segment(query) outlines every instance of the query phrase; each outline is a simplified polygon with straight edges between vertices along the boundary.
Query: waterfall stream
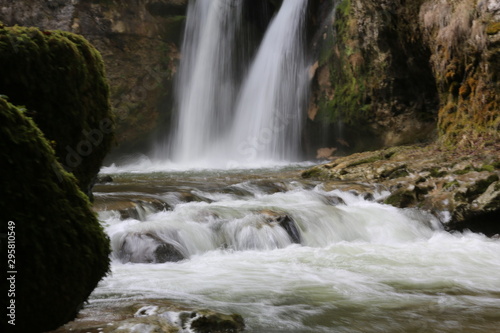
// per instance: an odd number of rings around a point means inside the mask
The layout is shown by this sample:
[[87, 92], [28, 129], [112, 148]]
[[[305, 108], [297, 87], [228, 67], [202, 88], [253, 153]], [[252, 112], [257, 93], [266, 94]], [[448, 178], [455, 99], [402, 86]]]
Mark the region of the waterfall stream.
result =
[[170, 151], [157, 149], [156, 156], [165, 159], [166, 154], [175, 163], [187, 165], [200, 164], [214, 166], [229, 166], [258, 161], [294, 160], [298, 158], [305, 101], [308, 89], [308, 77], [304, 41], [304, 29], [307, 0], [285, 1], [269, 25], [255, 57], [249, 65], [248, 73], [241, 79], [242, 55], [235, 44], [241, 30], [242, 0], [217, 0], [209, 1], [199, 0], [189, 2], [186, 28], [182, 50], [182, 56], [177, 83], [176, 95], [177, 105]]
[[497, 274], [500, 269], [500, 241], [471, 233], [451, 234], [442, 230], [440, 222], [430, 214], [415, 209], [399, 209], [379, 203], [388, 194], [382, 191], [364, 200], [362, 184], [328, 184], [300, 179], [297, 166], [275, 169], [192, 170], [143, 173], [130, 167], [126, 169], [104, 168], [103, 173], [113, 173], [114, 183], [96, 186], [96, 206], [113, 246], [112, 274], [101, 282], [90, 298], [90, 307], [105, 307], [109, 304], [131, 300], [166, 299], [197, 308], [208, 308], [227, 313], [239, 313], [244, 317], [247, 332], [488, 332], [496, 331], [500, 320], [500, 281]]
[[[95, 205], [112, 245], [112, 274], [101, 281], [89, 300], [90, 312], [132, 300], [168, 300], [185, 306], [243, 315], [248, 333], [378, 332], [497, 332], [500, 319], [500, 241], [471, 233], [448, 234], [434, 215], [414, 209], [399, 209], [382, 204], [385, 192], [363, 193], [367, 184], [325, 183], [301, 179], [298, 171], [305, 167], [284, 162], [298, 158], [302, 116], [308, 88], [307, 59], [304, 53], [304, 22], [307, 0], [285, 0], [270, 23], [253, 60], [242, 66], [235, 44], [241, 27], [243, 0], [190, 0], [177, 87], [177, 113], [170, 147], [165, 151], [158, 148], [156, 159], [137, 159], [128, 165], [104, 167], [102, 173], [112, 175], [114, 182], [95, 186]], [[280, 167], [262, 168], [270, 160]], [[248, 68], [248, 73], [241, 75], [240, 68]]]

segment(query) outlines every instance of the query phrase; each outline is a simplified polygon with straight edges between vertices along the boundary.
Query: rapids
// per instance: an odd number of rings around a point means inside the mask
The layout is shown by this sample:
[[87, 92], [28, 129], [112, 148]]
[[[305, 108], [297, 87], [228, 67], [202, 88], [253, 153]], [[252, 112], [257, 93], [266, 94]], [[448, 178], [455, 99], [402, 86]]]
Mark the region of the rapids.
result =
[[[126, 168], [113, 167], [103, 169], [103, 173], [111, 173], [114, 182], [96, 186], [96, 206], [113, 246], [112, 274], [101, 282], [89, 300], [91, 307], [105, 307], [110, 304], [129, 300], [166, 299], [183, 305], [243, 315], [248, 332], [497, 332], [500, 319], [500, 241], [477, 234], [444, 232], [437, 218], [424, 212], [412, 209], [399, 209], [379, 203], [388, 193], [381, 191], [365, 200], [361, 192], [349, 191], [352, 184], [324, 184], [298, 178], [300, 165], [277, 168], [234, 170], [191, 170], [142, 173], [130, 166]], [[158, 240], [172, 245], [183, 257], [174, 262], [156, 262], [150, 251]], [[289, 232], [270, 217], [269, 212], [288, 216], [300, 234], [300, 243], [294, 242]], [[122, 217], [118, 209], [107, 209], [121, 202], [132, 202], [141, 213], [133, 217]], [[119, 252], [124, 241], [129, 235], [135, 260]], [[149, 240], [136, 235], [156, 235]]]

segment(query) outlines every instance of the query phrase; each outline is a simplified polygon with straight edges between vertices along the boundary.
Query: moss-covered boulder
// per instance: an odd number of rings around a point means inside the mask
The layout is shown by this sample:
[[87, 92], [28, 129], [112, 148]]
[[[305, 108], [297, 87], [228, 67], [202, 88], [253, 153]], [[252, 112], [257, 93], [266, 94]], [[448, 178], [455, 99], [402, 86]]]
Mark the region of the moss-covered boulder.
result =
[[[28, 111], [23, 111], [7, 102], [4, 98], [0, 98], [0, 186], [1, 190], [0, 211], [2, 241], [2, 254], [8, 247], [10, 256], [8, 266], [10, 280], [2, 279], [3, 307], [2, 332], [42, 332], [53, 329], [73, 319], [81, 306], [103, 276], [109, 271], [109, 242], [90, 206], [88, 199], [80, 190], [73, 175], [66, 172], [56, 160], [53, 149], [33, 121], [25, 115]], [[5, 316], [5, 309], [13, 305], [14, 310], [8, 310], [9, 316]], [[3, 258], [7, 263], [7, 255]]]
[[109, 151], [113, 140], [113, 119], [109, 98], [109, 86], [105, 77], [104, 66], [99, 52], [82, 37], [74, 34], [60, 31], [44, 31], [34, 28], [0, 26], [0, 94], [7, 95], [14, 105], [24, 105], [29, 110], [29, 114], [51, 143], [61, 164], [77, 178], [81, 189], [90, 196], [92, 185], [104, 158]]

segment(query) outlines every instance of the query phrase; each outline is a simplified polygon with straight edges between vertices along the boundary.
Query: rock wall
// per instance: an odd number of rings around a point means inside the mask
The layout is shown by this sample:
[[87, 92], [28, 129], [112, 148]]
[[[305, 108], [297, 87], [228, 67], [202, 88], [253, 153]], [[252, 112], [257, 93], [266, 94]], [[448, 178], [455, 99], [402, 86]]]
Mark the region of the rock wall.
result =
[[[499, 35], [498, 2], [494, 0], [427, 1], [381, 0], [343, 0], [339, 1], [320, 1], [319, 9], [314, 17], [318, 33], [312, 40], [312, 50], [316, 61], [311, 69], [313, 89], [308, 115], [309, 119], [307, 136], [314, 149], [327, 143], [335, 149], [346, 152], [411, 143], [432, 141], [439, 135], [442, 141], [452, 145], [471, 145], [479, 140], [487, 144], [498, 139], [499, 114], [498, 63], [500, 58], [498, 52]], [[327, 126], [322, 138], [314, 139], [314, 133]]]
[[342, 152], [346, 153], [387, 146], [431, 140], [435, 135], [438, 101], [438, 96], [435, 82], [429, 62], [430, 51], [423, 41], [423, 36], [417, 20], [420, 5], [423, 1], [406, 2], [397, 0], [370, 1], [350, 0], [341, 1], [324, 1], [317, 16], [318, 34], [312, 42], [312, 48], [316, 62], [313, 66], [312, 97], [308, 113], [309, 125], [317, 128], [319, 124], [328, 125], [326, 129], [330, 134], [326, 136], [329, 145]]
[[171, 105], [172, 81], [179, 55], [178, 51], [182, 32], [187, 0], [141, 0], [137, 1], [115, 0], [52, 0], [46, 1], [26, 0], [20, 1], [0, 0], [0, 20], [9, 25], [35, 26], [44, 29], [59, 29], [83, 35], [87, 39], [100, 51], [105, 63], [111, 90], [111, 99], [116, 119], [116, 142], [122, 150], [138, 148], [148, 143], [157, 128], [168, 128], [171, 108], [162, 105]]
[[495, 0], [463, 0], [449, 1], [427, 1], [420, 9], [419, 22], [423, 28], [424, 37], [432, 52], [430, 61], [436, 81], [440, 100], [438, 116], [438, 127], [441, 141], [446, 144], [466, 148], [478, 148], [495, 143], [499, 138], [500, 120], [500, 3]]

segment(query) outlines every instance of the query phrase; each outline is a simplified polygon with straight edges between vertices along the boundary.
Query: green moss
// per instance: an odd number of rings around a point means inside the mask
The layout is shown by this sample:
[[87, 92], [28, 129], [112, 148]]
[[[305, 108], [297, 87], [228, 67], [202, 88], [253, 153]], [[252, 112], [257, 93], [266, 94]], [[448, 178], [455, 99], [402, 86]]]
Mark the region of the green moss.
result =
[[406, 190], [401, 190], [395, 192], [388, 197], [384, 202], [386, 204], [401, 208], [405, 208], [411, 206], [416, 203], [416, 197], [414, 193], [410, 191]]
[[105, 75], [103, 62], [99, 52], [82, 37], [71, 33], [59, 31], [42, 31], [37, 28], [13, 27], [0, 27], [0, 92], [8, 97], [13, 104], [26, 106], [30, 111], [30, 115], [49, 140], [54, 142], [56, 155], [67, 170], [72, 172], [76, 177], [82, 190], [89, 195], [93, 181], [99, 170], [103, 159], [109, 150], [113, 140], [112, 129], [113, 119], [109, 98], [109, 88]]
[[347, 167], [351, 167], [369, 163], [371, 163], [384, 159], [384, 156], [380, 154], [375, 154], [366, 158], [354, 161], [347, 166]]
[[474, 169], [472, 166], [469, 166], [465, 168], [460, 170], [455, 171], [454, 174], [459, 175], [463, 175], [468, 173], [475, 170]]
[[355, 23], [351, 15], [351, 0], [343, 0], [336, 8], [334, 27], [334, 33], [327, 42], [332, 45], [322, 51], [320, 58], [320, 64], [326, 64], [329, 68], [333, 96], [323, 96], [318, 100], [319, 109], [318, 113], [324, 122], [333, 123], [341, 121], [347, 124], [355, 124], [362, 120], [366, 119], [372, 109], [371, 103], [367, 101], [366, 97], [367, 93], [367, 75], [364, 63], [363, 55], [358, 45], [357, 37], [352, 35], [350, 28]]
[[468, 188], [465, 194], [463, 194], [463, 198], [470, 202], [474, 200], [486, 191], [487, 188], [493, 183], [498, 181], [499, 180], [499, 176], [495, 174], [494, 174], [485, 179], [482, 179], [474, 183], [473, 185]]
[[406, 165], [402, 165], [390, 170], [384, 171], [381, 175], [382, 178], [393, 179], [405, 177], [409, 176], [409, 173]]
[[488, 25], [486, 29], [486, 33], [489, 35], [493, 35], [498, 33], [500, 30], [500, 22], [493, 22]]
[[324, 174], [321, 169], [317, 167], [313, 167], [313, 168], [307, 170], [301, 173], [301, 177], [304, 178], [318, 178], [323, 176]]
[[492, 165], [484, 165], [481, 167], [481, 171], [486, 171], [493, 172], [495, 171], [495, 167]]
[[429, 172], [430, 177], [436, 178], [440, 178], [445, 176], [449, 173], [447, 171], [440, 169], [442, 168], [436, 167], [434, 168], [432, 168], [424, 170]]
[[[79, 190], [74, 176], [66, 172], [56, 160], [53, 149], [32, 120], [25, 116], [24, 112], [0, 97], [0, 160], [2, 199], [0, 203], [1, 234], [8, 234], [7, 221], [11, 221], [15, 224], [16, 246], [15, 268], [18, 273], [16, 283], [16, 328], [18, 332], [38, 332], [52, 330], [74, 318], [79, 308], [109, 269], [109, 242], [96, 217], [86, 196]], [[6, 285], [7, 281], [2, 279], [2, 290], [8, 290]], [[7, 316], [2, 317], [2, 327], [6, 327]]]

